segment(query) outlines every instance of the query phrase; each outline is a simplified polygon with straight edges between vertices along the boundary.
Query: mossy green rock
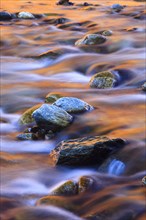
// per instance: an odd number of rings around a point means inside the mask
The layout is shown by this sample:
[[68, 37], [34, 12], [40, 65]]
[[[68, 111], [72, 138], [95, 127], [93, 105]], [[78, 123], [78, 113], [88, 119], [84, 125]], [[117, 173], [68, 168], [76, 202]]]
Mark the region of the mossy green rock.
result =
[[54, 105], [43, 104], [42, 106], [33, 112], [32, 116], [35, 120], [38, 126], [38, 127], [42, 128], [46, 130], [55, 130], [60, 129], [65, 127], [71, 123], [73, 119], [73, 117], [61, 108], [58, 107]]
[[104, 72], [100, 72], [92, 76], [89, 83], [91, 88], [96, 88], [101, 89], [110, 88], [114, 87], [114, 86], [116, 82], [116, 80], [113, 74], [111, 73], [113, 72], [106, 71]]
[[106, 137], [102, 136], [90, 136], [92, 137], [87, 137], [69, 140], [60, 142], [56, 148], [50, 153], [50, 159], [52, 158], [53, 161], [55, 165], [79, 166], [84, 166], [97, 164], [95, 165], [101, 165], [107, 157], [111, 155], [114, 152], [120, 149], [125, 145], [125, 141], [119, 138], [115, 139], [110, 139]]
[[57, 100], [63, 96], [60, 94], [50, 93], [46, 96], [45, 101], [45, 103], [53, 103]]
[[71, 180], [69, 180], [65, 182], [56, 188], [51, 192], [51, 195], [65, 196], [76, 195], [78, 192], [78, 186], [76, 182]]
[[80, 99], [73, 97], [63, 97], [57, 100], [57, 101], [52, 104], [61, 108], [69, 113], [77, 113], [86, 111], [93, 110], [93, 107], [87, 103], [83, 101]]
[[79, 46], [82, 45], [80, 46], [85, 45], [96, 45], [104, 43], [107, 39], [106, 38], [106, 37], [100, 34], [89, 34], [87, 35], [81, 39], [80, 39], [77, 41], [75, 43], [76, 46]]
[[42, 104], [37, 104], [39, 105], [36, 105], [30, 108], [24, 112], [19, 120], [20, 124], [25, 125], [25, 124], [29, 124], [33, 122], [34, 122], [34, 118], [32, 117], [32, 113], [37, 109], [40, 107], [41, 107]]
[[146, 91], [146, 81], [142, 86], [142, 90], [145, 91]]
[[80, 193], [85, 192], [91, 188], [93, 184], [93, 179], [90, 179], [92, 178], [85, 176], [81, 176], [83, 177], [80, 177], [79, 181], [78, 185], [79, 183], [78, 188], [78, 192]]

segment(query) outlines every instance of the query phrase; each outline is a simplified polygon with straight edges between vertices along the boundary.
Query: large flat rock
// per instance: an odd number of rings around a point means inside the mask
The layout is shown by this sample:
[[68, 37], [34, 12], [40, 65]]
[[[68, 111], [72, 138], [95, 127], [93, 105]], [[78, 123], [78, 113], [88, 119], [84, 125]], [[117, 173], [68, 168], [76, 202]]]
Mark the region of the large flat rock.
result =
[[58, 146], [52, 151], [50, 155], [53, 159], [55, 165], [59, 165], [78, 166], [83, 166], [96, 164], [99, 165], [109, 156], [120, 149], [125, 145], [125, 141], [122, 139], [118, 138], [114, 139], [110, 139], [106, 137], [96, 136], [91, 136], [93, 137], [88, 137], [75, 139], [64, 141], [58, 144]]

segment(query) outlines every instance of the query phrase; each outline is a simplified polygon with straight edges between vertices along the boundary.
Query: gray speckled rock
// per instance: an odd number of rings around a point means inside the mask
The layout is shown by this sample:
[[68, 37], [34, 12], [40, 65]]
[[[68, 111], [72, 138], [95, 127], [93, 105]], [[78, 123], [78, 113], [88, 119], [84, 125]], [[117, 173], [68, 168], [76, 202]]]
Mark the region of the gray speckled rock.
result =
[[34, 15], [29, 12], [21, 12], [18, 14], [18, 18], [25, 19], [34, 19], [35, 18]]
[[99, 165], [110, 155], [114, 152], [120, 149], [125, 143], [125, 141], [121, 139], [110, 139], [106, 137], [94, 136], [92, 137], [88, 137], [75, 139], [71, 140], [63, 141], [50, 153], [50, 156], [53, 160], [56, 166], [57, 165], [78, 166], [83, 166], [96, 164]]
[[24, 140], [22, 141], [29, 140], [35, 140], [38, 138], [34, 135], [36, 134], [30, 133], [26, 133], [22, 134], [19, 134], [17, 137], [18, 140]]
[[65, 127], [71, 123], [73, 119], [73, 117], [65, 111], [62, 109], [54, 105], [43, 104], [40, 108], [33, 112], [32, 116], [35, 120], [37, 124], [40, 128], [44, 128], [46, 130], [54, 130]]
[[106, 37], [100, 34], [89, 34], [85, 36], [81, 39], [80, 39], [77, 41], [75, 43], [76, 46], [85, 45], [96, 45], [104, 43], [106, 41]]
[[142, 90], [145, 91], [146, 91], [146, 81], [142, 86]]
[[75, 181], [71, 180], [69, 180], [63, 183], [59, 186], [54, 189], [51, 193], [51, 195], [55, 195], [64, 196], [76, 195], [78, 192], [78, 185]]
[[57, 101], [52, 104], [55, 105], [61, 108], [70, 113], [75, 113], [82, 112], [90, 110], [94, 109], [93, 108], [93, 107], [87, 103], [77, 98], [71, 97], [63, 97], [57, 100]]
[[92, 76], [89, 83], [91, 88], [96, 88], [101, 89], [110, 88], [114, 87], [114, 86], [116, 82], [116, 80], [113, 74], [111, 73], [113, 72], [107, 71], [103, 71], [105, 72], [100, 72]]

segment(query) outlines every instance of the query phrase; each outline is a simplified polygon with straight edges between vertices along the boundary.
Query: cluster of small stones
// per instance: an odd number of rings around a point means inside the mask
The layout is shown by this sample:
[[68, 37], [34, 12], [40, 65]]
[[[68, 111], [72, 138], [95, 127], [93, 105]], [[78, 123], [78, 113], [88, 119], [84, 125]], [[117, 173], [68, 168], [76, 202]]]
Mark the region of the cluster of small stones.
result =
[[70, 125], [73, 121], [74, 116], [70, 114], [72, 114], [79, 113], [93, 110], [93, 107], [87, 103], [77, 98], [73, 97], [61, 97], [60, 94], [54, 94], [50, 93], [52, 94], [47, 95], [45, 100], [45, 104], [39, 104], [34, 106], [23, 113], [19, 121], [20, 125], [32, 126], [29, 128], [25, 129], [24, 133], [17, 136], [18, 140], [32, 140], [49, 139], [53, 138], [55, 133]]

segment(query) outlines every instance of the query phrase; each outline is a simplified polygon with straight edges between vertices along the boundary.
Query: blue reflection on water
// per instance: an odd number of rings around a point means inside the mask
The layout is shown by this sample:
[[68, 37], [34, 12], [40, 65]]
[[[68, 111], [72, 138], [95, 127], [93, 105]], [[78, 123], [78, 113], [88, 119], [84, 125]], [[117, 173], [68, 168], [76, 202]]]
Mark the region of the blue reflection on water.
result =
[[109, 164], [108, 171], [109, 174], [118, 175], [122, 174], [124, 172], [125, 168], [125, 164], [121, 161], [114, 159], [115, 160], [111, 160], [113, 161]]

